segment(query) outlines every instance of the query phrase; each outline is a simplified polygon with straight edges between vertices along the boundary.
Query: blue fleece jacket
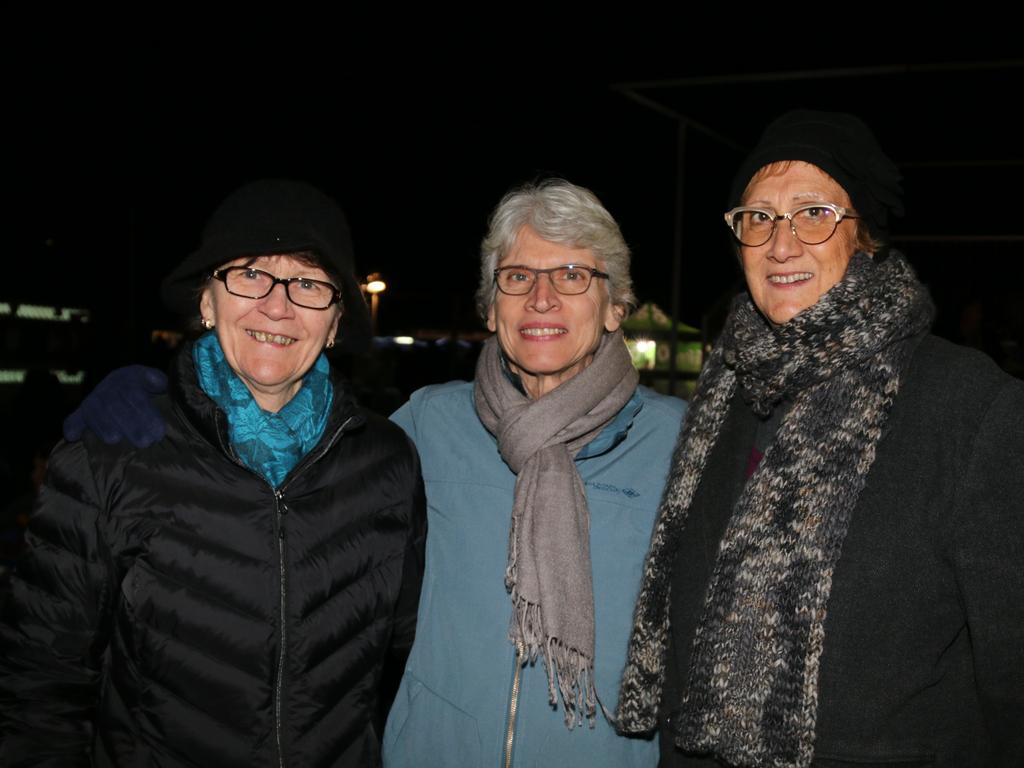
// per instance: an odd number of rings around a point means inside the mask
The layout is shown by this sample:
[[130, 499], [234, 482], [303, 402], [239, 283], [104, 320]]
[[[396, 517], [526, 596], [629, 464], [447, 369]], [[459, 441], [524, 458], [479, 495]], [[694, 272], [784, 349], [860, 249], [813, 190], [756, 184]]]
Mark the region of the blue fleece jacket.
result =
[[[511, 604], [504, 582], [515, 477], [498, 453], [497, 444], [475, 415], [472, 383], [454, 382], [420, 390], [391, 417], [414, 440], [421, 458], [428, 503], [427, 559], [415, 640], [384, 735], [384, 764], [390, 768], [434, 766], [501, 766], [506, 745], [515, 668], [515, 650], [508, 638]], [[595, 601], [596, 658], [595, 675], [598, 697], [610, 713], [615, 707], [644, 559], [685, 404], [640, 387], [618, 416], [577, 456], [577, 466], [585, 485], [591, 517], [591, 554]], [[562, 711], [549, 703], [547, 681], [542, 660], [521, 670], [512, 751], [514, 766], [655, 766], [659, 757], [656, 741], [620, 737], [599, 710], [595, 727], [566, 728]]]

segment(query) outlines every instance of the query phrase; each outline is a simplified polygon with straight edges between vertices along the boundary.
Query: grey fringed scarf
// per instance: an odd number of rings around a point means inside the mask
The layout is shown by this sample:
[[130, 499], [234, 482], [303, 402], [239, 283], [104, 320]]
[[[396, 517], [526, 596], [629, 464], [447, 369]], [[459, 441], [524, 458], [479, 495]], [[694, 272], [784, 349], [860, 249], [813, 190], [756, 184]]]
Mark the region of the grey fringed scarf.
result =
[[492, 337], [484, 346], [477, 365], [474, 396], [478, 417], [497, 440], [500, 453], [517, 477], [512, 515], [506, 583], [514, 605], [509, 639], [524, 650], [532, 664], [541, 653], [548, 675], [550, 702], [557, 704], [556, 683], [561, 695], [567, 727], [571, 728], [586, 715], [592, 725], [595, 717], [594, 658], [594, 602], [589, 549], [590, 520], [584, 488], [572, 458], [616, 416], [634, 393], [639, 380], [620, 332], [605, 335], [590, 365], [539, 399], [531, 400], [517, 389], [506, 374], [496, 340]]
[[844, 278], [814, 305], [780, 327], [770, 326], [745, 295], [736, 300], [720, 341], [701, 376], [677, 448], [646, 564], [618, 707], [619, 727], [630, 733], [655, 729], [664, 673], [673, 557], [694, 495], [737, 386], [754, 411], [765, 416], [784, 399], [792, 403], [759, 466], [742, 491], [721, 542], [693, 647], [678, 720], [672, 724], [676, 743], [686, 751], [712, 754], [733, 766], [807, 767], [812, 760], [818, 701], [818, 674], [832, 577], [850, 521], [910, 355], [932, 318], [932, 303], [903, 258], [897, 255], [878, 265], [860, 253], [852, 258]]

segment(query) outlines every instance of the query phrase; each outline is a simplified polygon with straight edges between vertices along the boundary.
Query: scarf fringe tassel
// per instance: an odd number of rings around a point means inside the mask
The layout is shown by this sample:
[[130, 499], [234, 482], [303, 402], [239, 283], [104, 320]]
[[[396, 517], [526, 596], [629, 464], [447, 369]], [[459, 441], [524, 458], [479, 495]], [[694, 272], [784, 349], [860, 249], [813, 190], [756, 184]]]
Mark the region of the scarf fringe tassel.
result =
[[558, 695], [562, 699], [566, 727], [571, 729], [576, 725], [582, 725], [585, 717], [591, 729], [595, 727], [597, 702], [594, 681], [593, 660], [578, 650], [562, 643], [558, 638], [545, 636], [542, 630], [541, 608], [538, 604], [530, 602], [513, 593], [512, 599], [514, 608], [512, 634], [513, 642], [520, 641], [524, 647], [526, 660], [533, 665], [543, 649], [544, 663], [547, 672], [550, 704], [557, 707]]

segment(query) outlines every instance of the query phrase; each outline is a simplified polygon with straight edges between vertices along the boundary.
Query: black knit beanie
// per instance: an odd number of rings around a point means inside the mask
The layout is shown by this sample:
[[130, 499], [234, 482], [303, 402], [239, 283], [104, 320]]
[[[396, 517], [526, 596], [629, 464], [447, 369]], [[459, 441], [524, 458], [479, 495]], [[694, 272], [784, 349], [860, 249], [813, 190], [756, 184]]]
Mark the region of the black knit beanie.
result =
[[903, 216], [901, 176], [894, 163], [884, 154], [871, 131], [862, 120], [851, 114], [805, 110], [794, 110], [779, 117], [766, 128], [755, 147], [742, 163], [734, 178], [730, 195], [730, 207], [738, 206], [751, 177], [763, 167], [778, 161], [803, 161], [815, 165], [835, 179], [849, 195], [854, 207], [874, 238], [887, 243], [889, 216]]

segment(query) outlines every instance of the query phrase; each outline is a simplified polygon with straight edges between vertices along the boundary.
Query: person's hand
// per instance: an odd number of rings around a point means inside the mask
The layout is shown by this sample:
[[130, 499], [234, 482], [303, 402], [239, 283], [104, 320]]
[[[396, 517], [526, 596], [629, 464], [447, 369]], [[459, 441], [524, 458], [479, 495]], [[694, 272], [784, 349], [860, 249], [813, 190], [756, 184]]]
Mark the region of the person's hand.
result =
[[167, 376], [157, 369], [139, 365], [132, 365], [117, 369], [107, 375], [83, 401], [77, 409], [65, 419], [63, 426], [64, 439], [73, 442], [79, 440], [85, 432], [93, 432], [106, 444], [114, 444], [126, 439], [137, 448], [143, 448], [162, 439], [165, 433], [165, 421], [152, 401], [155, 395], [165, 392], [167, 388]]

